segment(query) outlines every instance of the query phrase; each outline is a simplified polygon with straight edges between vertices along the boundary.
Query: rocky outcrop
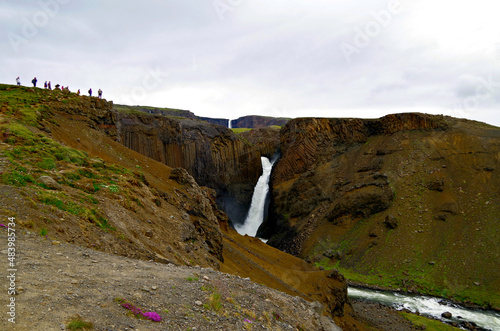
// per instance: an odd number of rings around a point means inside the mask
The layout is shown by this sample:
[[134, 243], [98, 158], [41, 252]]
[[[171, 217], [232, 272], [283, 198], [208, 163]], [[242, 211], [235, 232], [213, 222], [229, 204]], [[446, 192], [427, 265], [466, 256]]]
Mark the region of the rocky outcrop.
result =
[[119, 141], [127, 147], [142, 154], [174, 168], [181, 167], [187, 170], [189, 174], [193, 176], [200, 185], [215, 189], [221, 198], [219, 202], [223, 204], [230, 217], [235, 218], [239, 217], [246, 212], [256, 182], [262, 171], [259, 152], [250, 145], [226, 128], [197, 120], [172, 118], [167, 117], [142, 114], [128, 114], [119, 112], [117, 116], [117, 133]]
[[140, 106], [115, 105], [115, 109], [120, 111], [129, 113], [133, 112], [135, 113], [140, 112], [148, 114], [159, 115], [170, 117], [180, 117], [192, 119], [196, 119], [204, 121], [209, 123], [223, 126], [228, 127], [229, 119], [214, 118], [206, 117], [200, 117], [196, 115], [192, 112], [187, 110], [174, 109], [170, 108], [152, 107]]
[[[417, 113], [404, 113], [388, 115], [379, 119], [348, 119], [326, 118], [301, 118], [292, 120], [282, 129], [281, 140], [282, 157], [274, 172], [273, 177], [277, 184], [292, 178], [297, 174], [302, 173], [315, 164], [321, 164], [340, 154], [344, 153], [348, 148], [367, 141], [370, 136], [377, 135], [392, 134], [399, 131], [410, 130], [442, 130], [446, 128], [447, 124], [443, 117]], [[381, 155], [392, 151], [381, 150], [376, 152]]]
[[187, 214], [193, 216], [193, 224], [194, 228], [192, 230], [187, 226], [188, 231], [183, 233], [181, 241], [185, 242], [189, 240], [200, 240], [206, 244], [206, 248], [208, 252], [216, 257], [219, 261], [223, 261], [223, 249], [222, 234], [220, 230], [218, 219], [214, 213], [217, 209], [214, 203], [215, 191], [208, 188], [201, 188], [196, 182], [192, 176], [188, 174], [186, 170], [182, 168], [176, 168], [171, 171], [170, 179], [172, 179], [184, 186], [188, 194], [194, 198], [194, 204], [190, 205], [184, 202], [181, 207], [186, 210]]
[[263, 116], [252, 115], [250, 116], [245, 116], [231, 121], [232, 128], [261, 128], [269, 126], [282, 126], [286, 124], [290, 119], [282, 118], [267, 117]]
[[253, 129], [249, 131], [245, 131], [240, 134], [240, 137], [252, 144], [254, 148], [260, 152], [262, 156], [268, 157], [269, 159], [279, 153], [280, 147], [280, 128], [275, 126], [271, 126], [273, 127], [268, 127]]
[[95, 129], [97, 125], [106, 126], [114, 126], [116, 119], [114, 114], [112, 111], [114, 106], [112, 101], [107, 101], [107, 100], [94, 97], [81, 96], [77, 98], [64, 95], [63, 92], [58, 92], [54, 91], [53, 96], [56, 96], [56, 101], [50, 102], [47, 107], [52, 111], [62, 111], [71, 114], [78, 115], [82, 115], [86, 117]]
[[[308, 118], [291, 120], [281, 131], [281, 158], [275, 166], [271, 180], [272, 194], [268, 220], [259, 229], [258, 235], [269, 239], [268, 244], [290, 253], [326, 265], [337, 265], [363, 275], [377, 276], [396, 287], [422, 291], [429, 285], [417, 277], [411, 277], [412, 272], [424, 273], [436, 288], [444, 289], [447, 281], [463, 288], [469, 287], [479, 292], [478, 296], [498, 289], [492, 263], [500, 252], [497, 229], [500, 206], [498, 202], [500, 182], [500, 129], [481, 123], [448, 117], [414, 113], [388, 115], [379, 119], [322, 119]], [[472, 285], [469, 270], [482, 270], [473, 274], [484, 285], [484, 290]], [[400, 280], [389, 277], [404, 272]], [[335, 255], [323, 255], [327, 251], [340, 252]], [[427, 261], [435, 261], [432, 267]]]

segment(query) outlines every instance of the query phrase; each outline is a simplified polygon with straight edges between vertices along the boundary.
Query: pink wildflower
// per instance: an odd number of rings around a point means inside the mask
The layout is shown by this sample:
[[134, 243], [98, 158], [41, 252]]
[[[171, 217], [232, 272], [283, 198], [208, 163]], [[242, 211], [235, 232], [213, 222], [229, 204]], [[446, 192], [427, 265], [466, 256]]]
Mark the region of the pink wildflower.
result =
[[161, 316], [155, 312], [147, 312], [142, 314], [144, 315], [143, 316], [153, 321], [157, 322], [161, 321]]

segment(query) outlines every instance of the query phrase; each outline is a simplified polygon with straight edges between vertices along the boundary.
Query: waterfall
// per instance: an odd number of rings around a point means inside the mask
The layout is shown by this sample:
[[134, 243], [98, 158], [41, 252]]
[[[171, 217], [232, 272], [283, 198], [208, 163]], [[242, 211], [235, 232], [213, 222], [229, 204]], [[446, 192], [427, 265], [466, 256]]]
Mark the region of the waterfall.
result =
[[228, 121], [228, 128], [231, 129], [232, 129], [232, 121], [230, 118]]
[[250, 208], [243, 224], [234, 226], [239, 234], [246, 235], [255, 236], [259, 227], [264, 220], [266, 199], [269, 191], [269, 181], [272, 168], [274, 161], [272, 163], [267, 157], [261, 157], [263, 172], [254, 189]]

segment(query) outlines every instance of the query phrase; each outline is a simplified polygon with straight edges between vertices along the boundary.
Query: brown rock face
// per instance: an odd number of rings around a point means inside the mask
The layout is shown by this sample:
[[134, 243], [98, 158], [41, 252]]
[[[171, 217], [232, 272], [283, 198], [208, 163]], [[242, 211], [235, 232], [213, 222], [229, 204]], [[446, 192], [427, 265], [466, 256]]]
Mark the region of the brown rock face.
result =
[[239, 136], [251, 143], [261, 154], [261, 155], [266, 157], [271, 158], [276, 155], [279, 151], [280, 147], [280, 128], [276, 126], [266, 127], [243, 132]]
[[187, 170], [189, 174], [193, 176], [200, 185], [215, 189], [220, 196], [224, 197], [225, 208], [231, 218], [238, 218], [240, 213], [244, 213], [251, 198], [254, 186], [262, 171], [260, 159], [260, 153], [233, 133], [229, 129], [197, 120], [172, 118], [150, 115], [117, 113], [117, 133], [119, 141], [127, 147], [142, 154], [174, 168], [181, 167]]
[[[73, 98], [66, 102], [56, 101], [57, 102], [52, 102], [48, 105], [51, 110], [56, 111], [61, 111], [76, 115], [83, 115], [87, 117], [94, 128], [97, 124], [102, 125], [108, 125], [113, 126], [115, 123], [115, 117], [112, 111], [113, 107], [113, 102], [93, 97], [81, 96], [77, 98]], [[63, 100], [62, 95], [61, 91], [61, 100]]]
[[[294, 175], [302, 173], [312, 166], [326, 162], [335, 156], [344, 153], [346, 149], [357, 144], [366, 142], [371, 135], [384, 134], [390, 134], [405, 130], [419, 130], [444, 129], [447, 125], [442, 117], [416, 113], [405, 113], [388, 115], [379, 119], [368, 120], [358, 119], [312, 118], [301, 118], [290, 121], [281, 131], [281, 145], [282, 155], [279, 165], [272, 174], [276, 184], [286, 181], [294, 177]], [[392, 152], [382, 150], [377, 152], [381, 155]]]
[[[308, 258], [323, 265], [337, 266], [362, 275], [374, 275], [397, 288], [421, 289], [426, 287], [418, 276], [399, 281], [389, 277], [404, 272], [422, 272], [440, 289], [446, 288], [448, 281], [458, 284], [451, 291], [471, 285], [469, 270], [478, 270], [475, 276], [481, 284], [487, 284], [478, 295], [498, 291], [497, 273], [489, 271], [495, 269], [493, 263], [500, 252], [498, 229], [500, 173], [500, 129], [483, 123], [425, 114], [395, 114], [376, 119], [322, 119], [308, 118], [291, 120], [281, 131], [281, 159], [275, 166], [272, 177], [272, 198], [268, 219], [257, 234], [269, 239], [268, 244], [303, 258]], [[339, 251], [338, 258], [323, 254], [326, 250]], [[439, 268], [429, 266], [428, 261], [434, 261]]]
[[252, 115], [250, 116], [244, 116], [232, 121], [232, 128], [261, 128], [271, 126], [282, 126], [287, 123], [289, 119], [269, 117]]

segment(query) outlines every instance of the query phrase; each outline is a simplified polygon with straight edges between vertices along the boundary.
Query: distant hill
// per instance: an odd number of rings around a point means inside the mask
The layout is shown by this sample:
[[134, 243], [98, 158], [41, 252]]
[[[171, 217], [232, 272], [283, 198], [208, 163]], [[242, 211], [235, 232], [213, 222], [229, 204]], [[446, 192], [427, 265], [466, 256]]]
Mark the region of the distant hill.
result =
[[287, 118], [279, 118], [262, 116], [254, 115], [248, 115], [250, 116], [245, 116], [231, 121], [231, 126], [234, 128], [260, 128], [272, 126], [283, 126], [291, 119]]

